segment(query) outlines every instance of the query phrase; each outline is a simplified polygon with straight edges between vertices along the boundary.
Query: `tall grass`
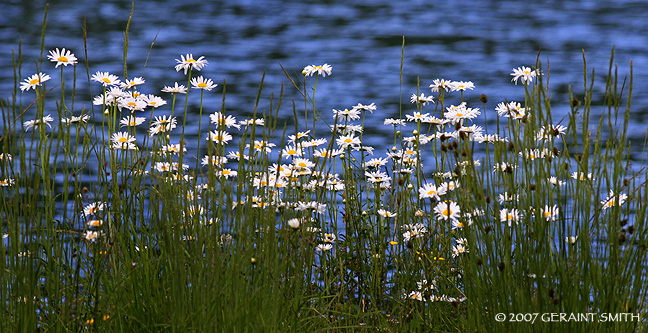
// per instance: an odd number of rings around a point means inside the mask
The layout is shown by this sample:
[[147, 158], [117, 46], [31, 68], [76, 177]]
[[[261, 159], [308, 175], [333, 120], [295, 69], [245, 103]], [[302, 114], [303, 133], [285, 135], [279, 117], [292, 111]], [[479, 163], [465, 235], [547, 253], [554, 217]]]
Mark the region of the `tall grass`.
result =
[[[406, 117], [387, 121], [395, 145], [385, 156], [362, 143], [365, 118], [379, 116], [374, 105], [359, 105], [330, 114], [315, 107], [317, 81], [335, 80], [327, 66], [310, 66], [300, 75], [286, 78], [305, 100], [283, 103], [283, 90], [269, 101], [262, 101], [263, 75], [250, 119], [227, 113], [226, 81], [213, 89], [193, 81], [210, 66], [188, 55], [179, 62], [179, 72], [186, 68], [186, 89], [165, 89], [166, 102], [138, 92], [160, 90], [128, 77], [125, 44], [123, 78], [111, 77], [86, 68], [85, 79], [76, 77], [80, 64], [61, 65], [58, 84], [50, 60], [22, 58], [20, 47], [14, 57], [14, 91], [1, 103], [4, 130], [0, 140], [1, 217], [3, 230], [0, 298], [6, 309], [0, 312], [1, 331], [69, 330], [144, 331], [281, 331], [381, 329], [399, 331], [540, 331], [598, 329], [629, 331], [644, 329], [645, 319], [616, 322], [542, 321], [542, 313], [628, 313], [646, 316], [646, 171], [632, 166], [627, 129], [631, 115], [632, 75], [621, 79], [611, 58], [601, 104], [595, 104], [595, 73], [585, 66], [582, 92], [570, 91], [569, 113], [561, 119], [552, 119], [550, 90], [541, 63], [518, 73], [519, 101], [495, 104], [482, 95], [479, 109], [461, 103], [472, 90], [470, 82], [434, 81], [432, 97], [422, 95], [418, 86], [410, 104], [401, 106]], [[17, 90], [25, 70], [52, 73], [52, 81], [35, 83], [25, 92]], [[186, 135], [188, 113], [199, 115], [197, 142]], [[101, 91], [91, 108], [88, 98], [76, 96], [77, 84]], [[206, 93], [223, 95], [220, 110], [202, 105]], [[540, 314], [534, 322], [510, 322], [511, 314]], [[277, 123], [280, 111], [294, 113], [294, 127]], [[134, 83], [117, 90], [116, 80]], [[472, 121], [484, 116], [485, 130]], [[496, 322], [497, 313], [504, 313], [508, 320]]]

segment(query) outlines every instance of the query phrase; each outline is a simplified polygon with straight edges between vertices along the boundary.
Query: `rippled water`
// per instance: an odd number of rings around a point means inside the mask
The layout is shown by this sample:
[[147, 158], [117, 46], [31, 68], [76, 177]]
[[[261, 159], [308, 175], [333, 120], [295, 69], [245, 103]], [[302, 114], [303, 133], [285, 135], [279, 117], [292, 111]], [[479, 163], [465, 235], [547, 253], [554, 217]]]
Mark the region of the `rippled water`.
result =
[[[247, 1], [136, 1], [129, 37], [129, 76], [145, 76], [147, 83], [142, 92], [160, 94], [159, 89], [176, 81], [185, 82], [185, 76], [174, 71], [175, 59], [185, 52], [205, 56], [211, 63], [200, 73], [222, 84], [227, 79], [227, 112], [240, 116], [250, 115], [263, 71], [267, 71], [260, 111], [269, 109], [269, 94], [278, 95], [281, 83], [286, 85], [282, 117], [292, 119], [292, 97], [301, 100], [283, 73], [280, 65], [297, 78], [305, 65], [327, 63], [333, 66], [333, 76], [318, 81], [316, 104], [326, 115], [332, 108], [345, 108], [360, 103], [376, 103], [378, 110], [368, 122], [367, 132], [390, 131], [382, 126], [383, 118], [398, 116], [401, 98], [404, 113], [414, 110], [409, 101], [419, 77], [423, 92], [429, 92], [427, 86], [436, 78], [473, 81], [477, 88], [466, 95], [469, 106], [482, 107], [477, 98], [484, 92], [489, 98], [488, 110], [494, 119], [493, 107], [500, 101], [523, 99], [523, 88], [511, 83], [509, 74], [514, 67], [534, 64], [540, 50], [540, 59], [549, 66], [551, 90], [555, 113], [564, 114], [568, 101], [568, 85], [573, 84], [576, 92], [582, 91], [582, 49], [586, 52], [590, 68], [606, 74], [611, 50], [615, 45], [619, 74], [627, 75], [629, 60], [633, 60], [635, 88], [631, 138], [643, 139], [648, 118], [648, 96], [642, 93], [643, 83], [648, 82], [648, 27], [644, 22], [648, 1], [543, 1], [533, 4], [516, 1], [451, 1], [447, 2], [407, 1]], [[88, 55], [91, 73], [100, 70], [123, 75], [123, 31], [130, 12], [130, 1], [50, 1], [45, 49], [64, 47], [71, 49], [84, 62], [81, 24], [86, 16], [88, 31]], [[23, 68], [21, 79], [34, 73], [40, 47], [40, 34], [44, 5], [42, 1], [5, 1], [0, 4], [0, 95], [9, 97], [12, 86], [11, 51], [18, 48], [18, 37], [22, 36]], [[208, 95], [206, 113], [220, 110], [222, 96], [219, 91]], [[402, 36], [405, 36], [404, 79], [401, 93], [399, 86]], [[74, 109], [91, 106], [89, 94], [81, 92]], [[389, 137], [374, 136], [368, 145], [391, 146]], [[197, 133], [194, 113], [188, 119], [190, 133]], [[58, 73], [47, 64], [42, 68], [58, 82]], [[80, 82], [83, 87], [84, 68], [78, 65]], [[24, 103], [30, 102], [31, 95], [21, 94]], [[95, 95], [101, 87], [93, 83]]]

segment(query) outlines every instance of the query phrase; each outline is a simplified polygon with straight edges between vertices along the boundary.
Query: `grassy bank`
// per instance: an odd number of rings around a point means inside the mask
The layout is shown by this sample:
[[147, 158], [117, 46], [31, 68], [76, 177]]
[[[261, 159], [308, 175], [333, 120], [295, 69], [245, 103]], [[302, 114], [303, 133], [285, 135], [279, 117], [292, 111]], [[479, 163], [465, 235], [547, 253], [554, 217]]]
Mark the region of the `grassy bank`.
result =
[[[14, 91], [0, 102], [4, 119], [0, 141], [0, 212], [5, 260], [0, 261], [0, 298], [6, 309], [0, 312], [1, 331], [238, 331], [376, 330], [397, 331], [514, 331], [597, 330], [636, 331], [645, 328], [647, 239], [646, 228], [646, 170], [631, 158], [627, 129], [631, 114], [632, 76], [619, 77], [612, 58], [607, 74], [595, 77], [584, 58], [583, 79], [565, 101], [553, 101], [541, 63], [513, 69], [510, 77], [521, 93], [510, 101], [490, 101], [482, 94], [479, 105], [466, 105], [463, 95], [476, 94], [472, 82], [437, 79], [415, 89], [409, 103], [402, 103], [401, 117], [385, 119], [384, 135], [393, 135], [393, 146], [386, 151], [365, 145], [365, 119], [381, 117], [380, 105], [360, 104], [331, 111], [318, 109], [316, 101], [334, 97], [317, 95], [317, 83], [337, 79], [331, 65], [307, 65], [300, 76], [286, 74], [286, 89], [298, 89], [304, 101], [283, 101], [283, 90], [270, 100], [262, 100], [263, 78], [248, 117], [227, 111], [227, 83], [211, 79], [208, 59], [187, 54], [175, 59], [175, 70], [185, 77], [164, 87], [147, 86], [145, 77], [130, 77], [126, 65], [119, 77], [92, 67], [67, 49], [46, 50], [44, 36], [41, 59], [23, 59], [20, 48], [14, 53]], [[206, 94], [222, 94], [222, 106], [202, 105]], [[553, 120], [551, 110], [554, 103], [569, 109], [568, 115]], [[570, 319], [570, 314], [597, 314], [594, 321]], [[293, 113], [294, 123], [278, 123], [279, 113]], [[80, 85], [96, 93], [91, 97], [77, 95]], [[198, 114], [199, 125], [187, 123], [187, 114]], [[604, 314], [623, 315], [624, 320], [610, 322]], [[600, 86], [603, 96], [594, 96]]]

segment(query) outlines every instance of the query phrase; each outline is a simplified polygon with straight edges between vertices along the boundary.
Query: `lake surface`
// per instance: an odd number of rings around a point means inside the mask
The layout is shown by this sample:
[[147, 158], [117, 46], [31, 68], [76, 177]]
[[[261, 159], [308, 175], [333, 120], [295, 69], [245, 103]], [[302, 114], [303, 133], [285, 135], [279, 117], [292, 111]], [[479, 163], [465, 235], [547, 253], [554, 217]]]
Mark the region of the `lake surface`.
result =
[[[278, 96], [282, 82], [285, 88], [281, 117], [289, 122], [293, 117], [291, 99], [303, 107], [303, 100], [284, 75], [281, 65], [297, 80], [305, 65], [329, 63], [333, 68], [333, 74], [318, 81], [316, 100], [318, 109], [331, 120], [331, 109], [344, 109], [360, 103], [375, 103], [378, 109], [366, 122], [367, 143], [382, 151], [392, 146], [391, 129], [382, 125], [385, 117], [398, 117], [402, 102], [403, 115], [416, 109], [408, 100], [420, 79], [421, 92], [430, 93], [428, 86], [436, 78], [474, 82], [476, 89], [465, 94], [468, 106], [482, 108], [479, 97], [483, 92], [489, 99], [486, 109], [489, 119], [495, 120], [495, 104], [507, 100], [523, 100], [525, 89], [510, 82], [512, 67], [535, 65], [539, 52], [545, 73], [549, 73], [555, 123], [568, 111], [568, 87], [571, 83], [578, 97], [583, 94], [583, 50], [587, 54], [589, 68], [596, 68], [599, 93], [603, 88], [611, 51], [615, 47], [620, 76], [628, 75], [630, 59], [634, 64], [633, 113], [629, 136], [641, 146], [648, 121], [648, 95], [642, 92], [648, 79], [648, 27], [643, 19], [648, 10], [648, 1], [542, 1], [533, 5], [517, 1], [456, 1], [440, 3], [421, 1], [269, 1], [136, 1], [129, 36], [129, 76], [144, 76], [147, 81], [141, 92], [161, 95], [170, 102], [170, 97], [158, 90], [176, 81], [186, 85], [186, 76], [174, 70], [175, 60], [185, 53], [206, 57], [210, 64], [199, 73], [222, 85], [205, 97], [205, 114], [221, 109], [223, 80], [227, 81], [226, 111], [240, 118], [251, 115], [263, 71], [267, 71], [259, 111], [269, 110], [269, 95]], [[82, 24], [87, 19], [90, 72], [108, 71], [123, 77], [123, 34], [131, 7], [130, 1], [50, 1], [44, 50], [67, 47], [84, 63]], [[0, 4], [0, 95], [7, 99], [13, 87], [11, 52], [18, 50], [18, 38], [22, 37], [23, 67], [20, 80], [36, 72], [35, 61], [39, 58], [44, 1], [4, 1]], [[92, 108], [83, 66], [77, 66], [80, 90], [74, 108], [78, 113], [82, 107]], [[187, 121], [190, 138], [197, 133], [197, 109], [193, 107]], [[59, 72], [48, 63], [41, 69], [52, 76], [51, 87], [59, 81]], [[405, 39], [402, 92], [399, 77], [403, 35]], [[18, 93], [24, 104], [29, 104], [33, 95]], [[155, 111], [159, 115], [171, 113], [168, 105]], [[93, 95], [99, 94], [101, 87], [92, 83]], [[594, 107], [594, 115], [604, 109]], [[199, 98], [193, 94], [194, 107]], [[450, 102], [458, 104], [456, 95]]]

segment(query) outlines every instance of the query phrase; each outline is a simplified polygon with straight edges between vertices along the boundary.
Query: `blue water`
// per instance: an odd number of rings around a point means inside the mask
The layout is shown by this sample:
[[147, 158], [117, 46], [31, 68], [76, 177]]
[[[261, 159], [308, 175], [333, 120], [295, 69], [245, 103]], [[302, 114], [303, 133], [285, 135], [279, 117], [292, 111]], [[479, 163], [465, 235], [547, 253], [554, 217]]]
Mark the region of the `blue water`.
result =
[[[428, 86], [435, 77], [475, 82], [476, 89], [466, 95], [469, 106], [482, 107], [477, 98], [483, 93], [489, 97], [488, 112], [495, 119], [493, 108], [499, 101], [523, 99], [523, 89], [511, 83], [509, 74], [514, 67], [535, 64], [539, 51], [546, 70], [549, 63], [550, 83], [555, 114], [566, 113], [568, 84], [582, 96], [582, 49], [586, 52], [590, 68], [595, 68], [599, 75], [606, 73], [612, 47], [616, 47], [615, 61], [622, 76], [629, 72], [628, 64], [631, 58], [634, 64], [635, 95], [630, 137], [642, 141], [648, 119], [648, 96], [641, 93], [642, 83], [648, 82], [648, 27], [643, 21], [648, 5], [646, 1], [541, 1], [534, 4], [517, 1], [455, 1], [434, 3], [423, 1], [249, 1], [136, 1], [129, 37], [129, 77], [144, 75], [147, 81], [143, 92], [160, 94], [159, 89], [176, 81], [186, 84], [184, 74], [174, 72], [175, 59], [185, 53], [205, 56], [210, 63], [201, 73], [221, 84], [227, 79], [227, 112], [239, 116], [250, 115], [263, 70], [267, 71], [261, 109], [268, 109], [270, 93], [278, 95], [281, 83], [286, 84], [284, 106], [281, 114], [284, 119], [292, 118], [291, 99], [300, 97], [283, 74], [280, 64], [296, 78], [305, 65], [327, 63], [333, 66], [333, 75], [318, 81], [317, 104], [326, 116], [333, 108], [345, 108], [360, 103], [376, 103], [379, 111], [367, 122], [369, 132], [389, 130], [382, 126], [383, 118], [398, 116], [402, 96], [404, 114], [413, 111], [408, 97], [416, 90], [416, 81], [420, 78], [422, 92], [429, 92]], [[123, 34], [131, 7], [130, 1], [50, 1], [45, 50], [63, 46], [70, 49], [84, 62], [82, 32], [83, 17], [87, 18], [90, 72], [107, 71], [123, 76]], [[12, 89], [11, 50], [17, 51], [18, 38], [22, 36], [23, 66], [22, 79], [35, 72], [35, 62], [38, 58], [44, 1], [4, 0], [0, 5], [0, 93], [5, 99]], [[220, 109], [222, 96], [219, 88], [207, 96], [207, 113]], [[402, 35], [405, 39], [404, 76], [401, 96], [399, 81]], [[74, 108], [91, 107], [90, 98], [79, 98]], [[58, 71], [47, 64], [42, 69], [58, 81]], [[374, 137], [373, 145], [390, 145], [390, 138]], [[197, 126], [196, 115], [188, 117], [189, 126]], [[78, 66], [80, 81], [85, 77], [83, 66]], [[30, 102], [31, 94], [22, 94], [23, 102]], [[143, 67], [154, 39], [147, 65]], [[93, 84], [95, 95], [101, 87]]]

